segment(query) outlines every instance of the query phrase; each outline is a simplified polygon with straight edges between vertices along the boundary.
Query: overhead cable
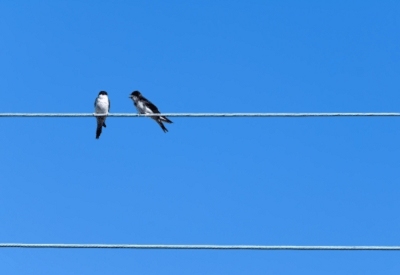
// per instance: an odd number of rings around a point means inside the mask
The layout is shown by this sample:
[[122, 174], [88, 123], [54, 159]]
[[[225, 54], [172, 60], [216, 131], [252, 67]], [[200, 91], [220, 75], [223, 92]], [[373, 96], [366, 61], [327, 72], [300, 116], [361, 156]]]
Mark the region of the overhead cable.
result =
[[[151, 114], [123, 113], [110, 113], [106, 116], [111, 117], [150, 117], [157, 116], [180, 117], [395, 117], [400, 116], [400, 113], [173, 113]], [[103, 114], [83, 113], [0, 113], [0, 117], [87, 117], [104, 116]]]
[[400, 251], [400, 246], [278, 246], [242, 245], [162, 245], [118, 244], [34, 244], [12, 243], [0, 243], [0, 248], [34, 248], [73, 249], [165, 249], [188, 250], [318, 250], [333, 251], [337, 250], [358, 251]]

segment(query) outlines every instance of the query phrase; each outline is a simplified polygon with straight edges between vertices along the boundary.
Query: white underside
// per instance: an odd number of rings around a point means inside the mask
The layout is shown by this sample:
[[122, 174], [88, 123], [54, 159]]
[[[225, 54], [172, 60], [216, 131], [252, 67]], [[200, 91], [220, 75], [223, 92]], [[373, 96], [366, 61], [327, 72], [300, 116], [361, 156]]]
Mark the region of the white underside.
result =
[[139, 113], [144, 114], [153, 114], [153, 111], [140, 101], [139, 100], [136, 104], [136, 108]]
[[109, 106], [108, 96], [101, 95], [97, 98], [96, 102], [95, 113], [98, 114], [108, 114]]

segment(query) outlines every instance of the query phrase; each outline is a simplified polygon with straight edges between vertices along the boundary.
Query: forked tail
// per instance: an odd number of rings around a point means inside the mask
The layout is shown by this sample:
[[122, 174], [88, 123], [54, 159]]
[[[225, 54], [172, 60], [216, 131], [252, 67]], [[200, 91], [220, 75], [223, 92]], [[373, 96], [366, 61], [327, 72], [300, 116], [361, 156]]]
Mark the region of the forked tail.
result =
[[157, 121], [157, 122], [160, 126], [164, 132], [164, 133], [168, 132], [168, 130], [161, 121]]

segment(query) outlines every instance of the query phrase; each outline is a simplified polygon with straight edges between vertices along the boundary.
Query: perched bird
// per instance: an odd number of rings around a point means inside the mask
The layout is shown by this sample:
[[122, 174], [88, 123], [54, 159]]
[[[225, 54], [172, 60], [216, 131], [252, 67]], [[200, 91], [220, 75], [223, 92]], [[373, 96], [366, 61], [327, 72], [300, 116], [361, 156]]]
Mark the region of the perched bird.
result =
[[107, 92], [103, 91], [101, 91], [95, 101], [95, 113], [93, 113], [97, 115], [99, 114], [103, 114], [106, 116], [96, 116], [97, 121], [97, 125], [96, 138], [97, 140], [100, 136], [102, 131], [102, 127], [106, 127], [105, 121], [107, 116], [110, 109], [110, 100], [109, 100]]
[[[142, 95], [139, 91], [135, 91], [128, 97], [132, 99], [137, 110], [140, 114], [158, 114], [160, 113], [158, 109], [155, 105], [145, 98]], [[169, 131], [167, 129], [162, 122], [167, 123], [174, 123], [164, 116], [152, 116], [150, 118], [156, 121], [160, 126], [165, 133]]]

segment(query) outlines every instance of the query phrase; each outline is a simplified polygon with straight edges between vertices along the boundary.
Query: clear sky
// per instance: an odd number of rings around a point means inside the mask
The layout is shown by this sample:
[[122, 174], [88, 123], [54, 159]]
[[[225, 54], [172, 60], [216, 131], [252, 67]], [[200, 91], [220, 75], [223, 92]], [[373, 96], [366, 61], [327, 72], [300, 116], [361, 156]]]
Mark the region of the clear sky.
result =
[[[164, 134], [156, 123], [146, 118], [109, 118], [100, 140], [95, 139], [96, 123], [94, 118], [0, 118], [0, 242], [45, 243], [313, 245], [400, 245], [399, 118], [172, 118], [175, 124], [167, 125], [170, 133]], [[136, 112], [128, 95], [138, 89], [164, 112], [400, 112], [399, 76], [400, 72], [400, 1], [238, 1], [47, 1], [0, 1], [0, 112], [93, 112], [93, 103], [100, 90], [107, 90], [111, 100], [111, 113]], [[0, 273], [5, 274], [338, 274], [400, 274], [399, 252], [204, 251], [138, 250], [56, 250], [0, 249]]]

